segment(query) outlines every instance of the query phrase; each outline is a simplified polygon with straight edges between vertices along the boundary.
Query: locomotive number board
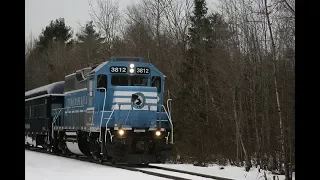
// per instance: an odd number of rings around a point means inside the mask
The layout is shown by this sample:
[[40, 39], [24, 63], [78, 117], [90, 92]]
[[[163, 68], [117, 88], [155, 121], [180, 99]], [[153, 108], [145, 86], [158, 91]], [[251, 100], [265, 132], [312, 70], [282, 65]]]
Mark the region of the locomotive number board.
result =
[[136, 73], [139, 74], [149, 74], [150, 73], [150, 69], [145, 67], [137, 67], [136, 69]]
[[127, 73], [127, 67], [121, 66], [113, 66], [111, 67], [110, 68], [110, 72], [113, 73]]

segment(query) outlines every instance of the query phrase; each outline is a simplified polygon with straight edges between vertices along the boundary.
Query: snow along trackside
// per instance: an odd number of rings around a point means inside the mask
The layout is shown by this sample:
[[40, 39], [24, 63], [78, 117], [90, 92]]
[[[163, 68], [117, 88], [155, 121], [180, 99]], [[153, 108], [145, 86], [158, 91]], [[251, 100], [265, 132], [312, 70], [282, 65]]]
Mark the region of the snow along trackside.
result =
[[100, 162], [86, 157], [82, 157], [78, 156], [79, 157], [73, 156], [65, 156], [63, 155], [50, 153], [45, 150], [41, 148], [35, 147], [29, 147], [25, 150], [35, 151], [36, 152], [43, 153], [51, 155], [54, 155], [67, 158], [70, 159], [74, 159], [82, 161], [89, 162], [102, 165], [118, 168], [119, 168], [131, 171], [139, 172], [155, 176], [169, 179], [182, 180], [192, 180], [190, 179], [172, 175], [155, 172], [145, 170], [132, 167], [124, 166], [125, 165], [114, 164], [106, 162]]

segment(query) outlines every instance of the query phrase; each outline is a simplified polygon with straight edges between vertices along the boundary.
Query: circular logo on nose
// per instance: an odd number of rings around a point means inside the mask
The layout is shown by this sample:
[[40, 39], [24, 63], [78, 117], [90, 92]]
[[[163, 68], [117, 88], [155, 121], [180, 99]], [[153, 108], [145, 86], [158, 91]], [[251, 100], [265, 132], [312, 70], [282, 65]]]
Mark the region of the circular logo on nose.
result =
[[144, 106], [145, 104], [145, 100], [146, 102], [145, 98], [144, 94], [143, 94], [139, 92], [138, 93], [132, 94], [131, 103], [133, 108], [140, 109], [142, 109]]

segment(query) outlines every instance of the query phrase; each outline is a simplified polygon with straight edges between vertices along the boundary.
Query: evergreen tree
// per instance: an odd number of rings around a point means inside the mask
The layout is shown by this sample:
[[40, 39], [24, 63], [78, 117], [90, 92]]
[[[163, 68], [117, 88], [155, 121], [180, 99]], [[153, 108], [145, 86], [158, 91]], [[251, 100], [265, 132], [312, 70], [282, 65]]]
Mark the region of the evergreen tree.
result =
[[83, 66], [89, 66], [91, 62], [92, 63], [96, 63], [97, 59], [99, 59], [99, 51], [101, 43], [103, 39], [99, 37], [101, 36], [100, 35], [94, 28], [93, 21], [90, 21], [86, 23], [85, 27], [82, 27], [80, 32], [76, 34], [79, 51], [77, 54], [79, 55], [79, 59], [81, 59], [83, 64]]
[[[216, 47], [221, 44], [221, 35], [227, 28], [222, 18], [219, 14], [213, 14], [207, 15], [207, 9], [205, 0], [194, 0], [194, 7], [193, 14], [190, 18], [191, 26], [188, 30], [188, 37], [187, 41], [188, 47], [185, 55], [185, 59], [182, 63], [182, 69], [179, 73], [184, 85], [180, 90], [179, 96], [177, 101], [181, 102], [180, 106], [184, 108], [179, 109], [181, 115], [182, 113], [186, 124], [192, 124], [188, 130], [184, 127], [179, 128], [187, 131], [185, 133], [192, 131], [197, 134], [195, 134], [189, 138], [190, 143], [194, 146], [195, 150], [193, 155], [203, 162], [207, 162], [208, 155], [212, 155], [213, 151], [212, 146], [206, 137], [212, 136], [212, 128], [217, 129], [218, 127], [217, 119], [212, 111], [212, 104], [211, 100], [213, 96], [219, 96], [218, 90], [214, 87], [217, 83], [216, 70], [213, 65], [214, 60], [212, 54], [213, 52], [217, 51]], [[219, 52], [221, 49], [219, 46]], [[215, 138], [220, 138], [216, 136]]]
[[195, 132], [194, 136], [190, 137], [189, 142], [194, 146], [195, 150], [193, 155], [196, 156], [203, 161], [206, 161], [205, 156], [205, 150], [204, 146], [206, 146], [204, 140], [206, 129], [205, 122], [207, 120], [205, 108], [204, 106], [196, 106], [206, 98], [204, 84], [207, 84], [203, 81], [202, 72], [204, 72], [203, 67], [207, 68], [203, 64], [206, 60], [207, 55], [211, 50], [212, 41], [211, 39], [212, 31], [209, 20], [207, 17], [207, 9], [206, 5], [205, 0], [194, 0], [194, 9], [193, 14], [191, 17], [191, 26], [188, 30], [188, 37], [187, 41], [188, 47], [187, 51], [185, 54], [185, 60], [182, 64], [182, 69], [180, 73], [179, 72], [181, 78], [185, 85], [182, 87], [177, 101], [181, 102], [180, 114], [184, 114], [184, 117], [180, 117], [189, 122], [184, 122], [186, 123], [194, 124], [191, 129], [184, 129], [187, 131], [191, 131]]
[[191, 21], [191, 26], [188, 30], [188, 48], [185, 54], [185, 61], [181, 64], [183, 64], [182, 72], [181, 70], [180, 74], [183, 79], [189, 79], [185, 81], [186, 95], [190, 93], [190, 89], [195, 85], [194, 82], [197, 78], [198, 71], [201, 69], [201, 61], [203, 61], [206, 54], [211, 50], [212, 40], [211, 38], [212, 32], [209, 19], [207, 17], [207, 9], [206, 5], [205, 0], [194, 0], [194, 7], [193, 14], [190, 19]]
[[100, 37], [100, 34], [96, 32], [94, 28], [93, 21], [89, 21], [85, 26], [85, 27], [82, 28], [80, 33], [77, 33], [78, 42], [97, 41], [99, 41]]
[[202, 49], [208, 51], [210, 50], [211, 44], [211, 38], [212, 30], [210, 24], [209, 18], [207, 16], [207, 9], [205, 0], [196, 0], [194, 1], [195, 5], [193, 15], [190, 19], [191, 21], [191, 27], [189, 28], [188, 39], [190, 49], [188, 50], [190, 51], [199, 53]]
[[188, 30], [188, 49], [186, 53], [186, 58], [185, 56], [186, 61], [183, 62], [184, 69], [182, 73], [182, 77], [190, 77], [187, 79], [191, 79], [195, 78], [196, 72], [204, 56], [211, 50], [212, 46], [212, 31], [209, 20], [207, 16], [207, 9], [206, 5], [205, 0], [194, 0], [195, 4], [193, 14], [190, 19], [191, 21], [191, 26]]
[[67, 43], [72, 37], [72, 32], [71, 27], [67, 26], [66, 26], [64, 18], [60, 18], [53, 21], [52, 22], [51, 20], [50, 25], [46, 26], [45, 30], [43, 30], [39, 37], [39, 41], [37, 43], [37, 47], [38, 47], [40, 51], [47, 49], [53, 42]]

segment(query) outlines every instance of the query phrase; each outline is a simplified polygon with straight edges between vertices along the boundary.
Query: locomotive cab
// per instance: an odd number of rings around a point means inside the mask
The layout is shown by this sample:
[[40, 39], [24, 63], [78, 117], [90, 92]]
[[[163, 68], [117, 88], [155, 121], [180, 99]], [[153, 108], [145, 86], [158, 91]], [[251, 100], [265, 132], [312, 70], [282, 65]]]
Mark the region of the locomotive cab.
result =
[[[110, 123], [117, 126], [120, 125], [127, 125], [126, 123], [122, 122], [126, 112], [127, 114], [127, 120], [135, 116], [135, 112], [139, 112], [140, 123], [144, 119], [148, 119], [152, 124], [156, 123], [156, 120], [162, 118], [163, 113], [165, 113], [162, 107], [163, 102], [164, 80], [164, 75], [150, 63], [143, 63], [141, 58], [137, 61], [131, 60], [132, 58], [127, 58], [128, 61], [122, 61], [126, 58], [114, 58], [115, 60], [110, 61], [100, 68], [99, 66], [88, 75], [89, 81], [88, 83], [90, 100], [92, 97], [92, 105], [96, 113], [101, 111], [108, 115], [109, 113], [104, 111], [123, 111], [114, 114], [115, 118], [110, 119]], [[148, 117], [142, 114], [147, 112], [151, 115]], [[119, 61], [116, 59], [122, 59]], [[129, 114], [130, 110], [132, 114]]]

